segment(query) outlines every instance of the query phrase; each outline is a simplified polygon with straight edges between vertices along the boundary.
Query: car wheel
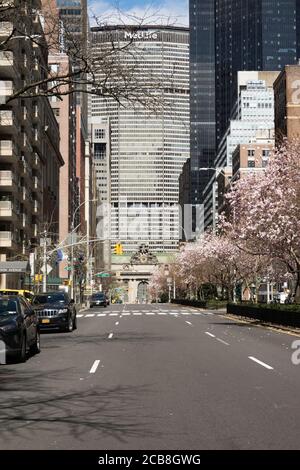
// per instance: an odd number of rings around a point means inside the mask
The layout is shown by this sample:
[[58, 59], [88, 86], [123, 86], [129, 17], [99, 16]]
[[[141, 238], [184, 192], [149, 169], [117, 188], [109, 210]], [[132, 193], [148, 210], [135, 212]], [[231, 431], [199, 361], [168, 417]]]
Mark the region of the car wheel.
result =
[[31, 346], [30, 351], [32, 354], [36, 354], [40, 353], [41, 350], [40, 345], [40, 332], [38, 331], [37, 330], [36, 337], [34, 344]]
[[20, 362], [25, 362], [26, 360], [27, 345], [26, 334], [24, 333], [22, 337], [22, 340], [20, 349], [16, 356], [17, 361]]
[[68, 321], [68, 324], [65, 330], [65, 331], [70, 332], [74, 331], [73, 330], [73, 320], [71, 314]]

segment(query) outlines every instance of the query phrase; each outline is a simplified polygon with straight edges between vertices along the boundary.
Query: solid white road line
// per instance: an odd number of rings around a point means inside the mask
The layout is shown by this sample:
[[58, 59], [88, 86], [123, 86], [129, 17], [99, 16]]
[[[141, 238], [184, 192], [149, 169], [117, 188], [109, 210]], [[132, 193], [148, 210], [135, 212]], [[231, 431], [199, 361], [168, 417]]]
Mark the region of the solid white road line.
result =
[[188, 321], [186, 321], [187, 324], [192, 325], [192, 323]]
[[147, 312], [144, 314], [149, 315], [155, 315], [155, 313], [151, 312]]
[[216, 338], [217, 341], [221, 342], [221, 343], [226, 345], [229, 346], [229, 345], [230, 344], [225, 341], [219, 338]]
[[179, 312], [183, 315], [190, 315], [190, 313], [188, 312]]
[[122, 315], [124, 316], [128, 316], [132, 314], [129, 312], [123, 312]]
[[158, 312], [158, 315], [167, 315], [167, 313], [163, 312]]
[[134, 312], [133, 315], [137, 316], [141, 316], [143, 314], [139, 312]]
[[93, 314], [86, 314], [85, 317], [94, 317], [95, 316], [94, 312]]
[[113, 337], [113, 333], [110, 333], [108, 337], [108, 339], [111, 339]]
[[269, 370], [274, 370], [272, 369], [274, 368], [269, 365], [263, 362], [252, 356], [248, 356], [249, 359], [255, 362]]
[[104, 317], [108, 314], [104, 313], [101, 313], [97, 314], [97, 317]]
[[209, 335], [211, 337], [215, 338], [215, 335], [214, 335], [209, 332], [205, 332], [205, 334]]
[[100, 363], [100, 360], [95, 360], [93, 365], [91, 369], [90, 368], [90, 373], [95, 373]]
[[79, 318], [80, 318], [84, 316], [83, 314], [78, 314], [76, 315], [78, 319]]
[[117, 316], [120, 314], [116, 313], [110, 313], [109, 316]]

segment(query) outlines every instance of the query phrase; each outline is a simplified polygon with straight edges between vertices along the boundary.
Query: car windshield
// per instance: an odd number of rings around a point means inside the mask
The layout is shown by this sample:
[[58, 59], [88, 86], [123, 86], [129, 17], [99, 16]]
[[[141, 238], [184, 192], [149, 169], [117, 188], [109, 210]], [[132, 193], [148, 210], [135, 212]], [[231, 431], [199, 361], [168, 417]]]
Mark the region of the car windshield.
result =
[[103, 299], [105, 297], [103, 293], [97, 293], [99, 294], [94, 294], [92, 295], [92, 299]]
[[0, 316], [4, 316], [10, 314], [16, 314], [18, 310], [17, 307], [17, 302], [13, 300], [9, 299], [0, 299]]
[[34, 304], [38, 304], [57, 303], [65, 303], [66, 301], [64, 294], [58, 293], [53, 293], [55, 294], [50, 294], [38, 295], [34, 297], [33, 302]]

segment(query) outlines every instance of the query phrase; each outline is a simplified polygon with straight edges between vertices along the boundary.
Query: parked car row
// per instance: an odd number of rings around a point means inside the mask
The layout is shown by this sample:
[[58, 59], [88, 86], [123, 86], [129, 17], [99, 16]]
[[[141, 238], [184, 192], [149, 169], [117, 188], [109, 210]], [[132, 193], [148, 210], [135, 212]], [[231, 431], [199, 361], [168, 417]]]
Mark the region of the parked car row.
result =
[[71, 332], [77, 328], [76, 310], [74, 301], [64, 292], [52, 292], [33, 295], [30, 303], [23, 295], [17, 295], [2, 291], [2, 296], [0, 292], [0, 358], [5, 348], [5, 357], [11, 357], [23, 363], [26, 359], [28, 351], [35, 354], [40, 352], [40, 331], [47, 329]]

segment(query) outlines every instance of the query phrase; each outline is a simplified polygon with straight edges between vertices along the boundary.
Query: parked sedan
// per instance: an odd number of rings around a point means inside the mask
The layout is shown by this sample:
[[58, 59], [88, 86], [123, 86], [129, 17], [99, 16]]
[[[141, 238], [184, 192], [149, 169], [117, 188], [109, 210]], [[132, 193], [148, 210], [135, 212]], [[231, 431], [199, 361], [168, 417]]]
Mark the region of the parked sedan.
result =
[[48, 292], [35, 295], [32, 301], [32, 305], [37, 313], [39, 320], [40, 329], [55, 329], [70, 332], [77, 328], [76, 310], [74, 300], [70, 299], [67, 293], [55, 291], [57, 292]]
[[[28, 301], [24, 298], [20, 296], [10, 296], [6, 295], [0, 297], [0, 332], [1, 350], [5, 349], [5, 360], [6, 362], [6, 357], [11, 355], [19, 361], [23, 363], [26, 359], [26, 354], [28, 350], [33, 353], [40, 353], [40, 337], [38, 319], [37, 315]], [[1, 358], [3, 360], [3, 354]]]
[[107, 307], [108, 303], [108, 300], [105, 294], [101, 292], [100, 293], [96, 293], [91, 296], [90, 303], [90, 307], [99, 306]]

